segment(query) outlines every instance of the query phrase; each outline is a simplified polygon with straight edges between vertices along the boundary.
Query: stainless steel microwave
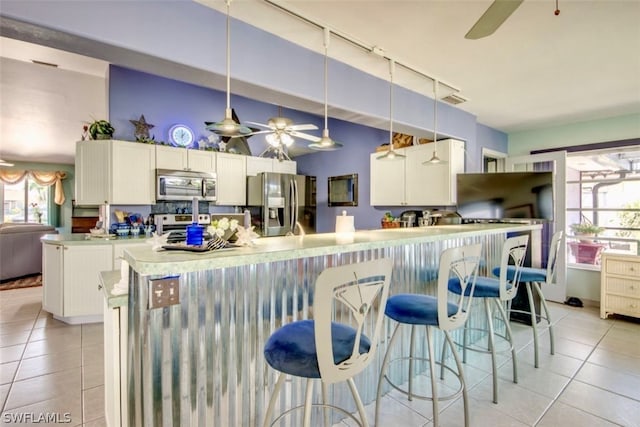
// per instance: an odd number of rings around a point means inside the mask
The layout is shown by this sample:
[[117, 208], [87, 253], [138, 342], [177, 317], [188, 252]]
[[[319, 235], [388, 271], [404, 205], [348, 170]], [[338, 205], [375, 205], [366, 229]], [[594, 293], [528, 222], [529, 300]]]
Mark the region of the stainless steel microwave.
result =
[[199, 200], [212, 201], [216, 201], [216, 193], [217, 178], [215, 173], [170, 170], [162, 169], [156, 169], [156, 200], [166, 200], [170, 201], [191, 200], [195, 198]]

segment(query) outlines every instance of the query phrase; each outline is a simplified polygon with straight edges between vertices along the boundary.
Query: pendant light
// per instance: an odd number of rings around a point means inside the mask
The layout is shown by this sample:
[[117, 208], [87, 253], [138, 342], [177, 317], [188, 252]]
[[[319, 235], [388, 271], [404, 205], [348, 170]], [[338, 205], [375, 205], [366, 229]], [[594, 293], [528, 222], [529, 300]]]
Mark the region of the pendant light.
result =
[[231, 0], [226, 0], [226, 35], [227, 39], [226, 54], [226, 103], [225, 116], [222, 121], [213, 123], [206, 126], [207, 129], [221, 136], [227, 137], [244, 136], [251, 133], [253, 131], [249, 127], [242, 125], [234, 121], [231, 107], [230, 106], [230, 16], [229, 12]]
[[399, 160], [407, 157], [397, 152], [393, 149], [393, 81], [395, 66], [395, 62], [393, 59], [389, 59], [390, 83], [390, 116], [389, 139], [389, 147], [387, 152], [381, 156], [377, 157], [377, 160]]
[[340, 148], [344, 145], [329, 138], [328, 119], [328, 49], [330, 38], [330, 31], [328, 28], [324, 28], [324, 127], [321, 139], [317, 142], [309, 144], [308, 147], [315, 150], [326, 151], [332, 151]]
[[447, 164], [446, 160], [439, 158], [437, 154], [437, 115], [438, 93], [438, 80], [434, 79], [433, 81], [434, 87], [434, 124], [433, 137], [434, 149], [432, 157], [428, 160], [421, 163], [424, 165], [430, 165]]
[[12, 163], [7, 162], [0, 158], [0, 166], [11, 167], [15, 165]]

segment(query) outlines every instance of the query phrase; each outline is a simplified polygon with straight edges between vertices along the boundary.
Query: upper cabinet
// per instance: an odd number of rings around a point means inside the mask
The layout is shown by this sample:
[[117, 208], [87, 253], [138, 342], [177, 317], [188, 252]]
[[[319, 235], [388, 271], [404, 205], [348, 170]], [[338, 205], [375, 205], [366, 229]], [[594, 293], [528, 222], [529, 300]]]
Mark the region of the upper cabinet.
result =
[[195, 150], [191, 150], [184, 148], [156, 145], [156, 166], [158, 169], [183, 170], [198, 172], [216, 172], [216, 153], [211, 151]]
[[456, 204], [456, 174], [464, 172], [464, 142], [452, 139], [437, 141], [437, 154], [443, 163], [426, 165], [422, 164], [432, 157], [434, 149], [433, 143], [412, 146], [396, 150], [407, 157], [395, 160], [376, 160], [384, 153], [378, 152], [370, 155], [370, 199], [371, 205], [388, 206], [450, 206]]
[[249, 156], [246, 159], [247, 176], [255, 176], [259, 173], [264, 172], [272, 172], [293, 174], [297, 174], [297, 165], [295, 161], [285, 160], [279, 161], [278, 159]]
[[236, 206], [242, 206], [246, 204], [246, 160], [248, 157], [243, 155], [218, 152], [216, 156], [217, 186], [217, 205]]
[[76, 143], [75, 176], [76, 203], [88, 205], [113, 204], [147, 205], [155, 203], [155, 145], [124, 141], [110, 140], [97, 140], [95, 141], [81, 141]]

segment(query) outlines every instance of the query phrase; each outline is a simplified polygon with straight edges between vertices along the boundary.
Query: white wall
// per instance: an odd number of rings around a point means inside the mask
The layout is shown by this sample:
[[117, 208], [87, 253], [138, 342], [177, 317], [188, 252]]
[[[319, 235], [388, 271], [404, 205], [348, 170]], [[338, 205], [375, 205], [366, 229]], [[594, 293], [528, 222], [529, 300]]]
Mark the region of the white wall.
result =
[[[0, 99], [0, 140], [2, 144], [0, 151], [4, 160], [67, 164], [74, 164], [75, 150], [75, 142], [81, 139], [83, 123], [94, 119], [107, 118], [107, 91], [106, 76], [102, 78], [82, 73], [5, 58], [0, 58], [0, 91], [3, 95]], [[51, 146], [56, 148], [51, 153]]]

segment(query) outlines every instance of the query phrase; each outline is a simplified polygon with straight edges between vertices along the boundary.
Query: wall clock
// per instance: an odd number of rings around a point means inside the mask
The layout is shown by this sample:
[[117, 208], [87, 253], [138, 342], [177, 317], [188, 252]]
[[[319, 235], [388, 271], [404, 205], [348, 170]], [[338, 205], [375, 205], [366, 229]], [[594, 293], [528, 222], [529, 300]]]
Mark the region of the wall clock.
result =
[[170, 128], [169, 133], [169, 140], [172, 145], [182, 147], [186, 147], [193, 143], [195, 136], [193, 131], [187, 126], [183, 124], [176, 124]]

